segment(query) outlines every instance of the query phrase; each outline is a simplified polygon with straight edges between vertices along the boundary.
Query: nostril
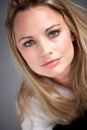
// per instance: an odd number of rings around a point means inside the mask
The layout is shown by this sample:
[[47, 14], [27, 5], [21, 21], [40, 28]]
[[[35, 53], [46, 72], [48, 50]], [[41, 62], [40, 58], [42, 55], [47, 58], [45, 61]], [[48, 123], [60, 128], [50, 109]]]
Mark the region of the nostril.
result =
[[42, 40], [38, 43], [41, 43], [39, 45], [40, 55], [43, 56], [48, 55], [53, 53], [53, 48], [52, 43], [46, 40], [40, 39]]
[[54, 52], [50, 51], [46, 51], [42, 52], [40, 56], [42, 57], [45, 56], [50, 55]]

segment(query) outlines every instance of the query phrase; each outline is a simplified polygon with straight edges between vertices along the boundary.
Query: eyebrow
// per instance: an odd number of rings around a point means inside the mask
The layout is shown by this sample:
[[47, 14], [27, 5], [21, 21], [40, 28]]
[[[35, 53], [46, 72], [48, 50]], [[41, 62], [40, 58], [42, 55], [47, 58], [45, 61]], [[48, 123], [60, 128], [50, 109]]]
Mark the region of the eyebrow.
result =
[[46, 29], [46, 32], [52, 28], [58, 26], [60, 26], [60, 24], [55, 24]]
[[20, 42], [25, 39], [34, 38], [31, 36], [23, 36], [25, 37], [21, 37], [19, 40], [19, 42]]
[[[31, 36], [23, 36], [25, 37], [21, 37], [19, 40], [19, 42], [25, 39], [34, 38]], [[48, 28], [47, 28], [45, 32], [46, 32], [53, 28], [53, 27], [60, 26], [60, 24], [55, 24], [53, 25]]]

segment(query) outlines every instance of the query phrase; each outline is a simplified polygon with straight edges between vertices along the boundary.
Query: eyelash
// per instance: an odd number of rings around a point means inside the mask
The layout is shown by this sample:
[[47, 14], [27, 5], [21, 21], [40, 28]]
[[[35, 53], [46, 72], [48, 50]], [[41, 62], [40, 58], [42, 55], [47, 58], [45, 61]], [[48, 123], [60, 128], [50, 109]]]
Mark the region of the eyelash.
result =
[[[23, 44], [25, 47], [30, 47], [35, 44], [34, 40], [30, 40], [26, 42]], [[30, 44], [30, 42], [31, 42], [31, 43]]]
[[50, 38], [54, 38], [58, 36], [59, 34], [59, 30], [53, 30], [55, 31], [51, 31], [49, 34]]
[[[56, 30], [49, 32], [48, 36], [51, 38], [54, 38], [58, 36], [60, 31], [59, 30]], [[26, 42], [23, 44], [25, 47], [30, 47], [34, 45], [35, 43], [35, 41], [34, 40], [30, 40]], [[30, 42], [31, 42], [31, 43], [30, 44]]]

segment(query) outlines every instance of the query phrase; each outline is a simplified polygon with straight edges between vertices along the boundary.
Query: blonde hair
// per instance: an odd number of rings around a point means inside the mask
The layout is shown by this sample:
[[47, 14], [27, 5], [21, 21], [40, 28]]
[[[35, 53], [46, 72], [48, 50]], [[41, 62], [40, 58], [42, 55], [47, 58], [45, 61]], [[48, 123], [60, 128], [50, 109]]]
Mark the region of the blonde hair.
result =
[[[29, 106], [31, 106], [29, 102], [32, 96], [37, 98], [40, 104], [40, 106], [46, 115], [51, 118], [54, 123], [58, 122], [58, 120], [59, 116], [65, 119], [69, 122], [76, 118], [80, 113], [84, 113], [82, 112], [87, 109], [87, 15], [87, 11], [69, 0], [11, 0], [11, 3], [9, 8], [7, 17], [6, 22], [7, 31], [9, 42], [10, 48], [13, 54], [24, 73], [25, 77], [25, 79], [22, 84], [21, 87], [18, 98], [18, 104], [20, 112], [21, 118], [22, 119], [28, 108], [29, 114], [31, 110], [30, 111]], [[15, 40], [13, 32], [13, 25], [15, 17], [18, 12], [22, 10], [23, 11], [33, 7], [37, 6], [40, 5], [46, 5], [57, 12], [57, 11], [60, 12], [70, 29], [70, 30], [75, 37], [76, 38], [73, 44], [75, 51], [75, 55], [72, 64], [70, 78], [72, 86], [72, 90], [76, 98], [74, 99], [69, 99], [64, 97], [58, 91], [57, 92], [53, 86], [52, 80], [52, 78], [50, 82], [50, 79], [43, 76], [41, 76], [33, 72], [29, 67], [17, 49], [15, 45]], [[52, 93], [55, 93], [58, 97], [58, 98], [53, 96]], [[47, 81], [48, 79], [50, 83]]]

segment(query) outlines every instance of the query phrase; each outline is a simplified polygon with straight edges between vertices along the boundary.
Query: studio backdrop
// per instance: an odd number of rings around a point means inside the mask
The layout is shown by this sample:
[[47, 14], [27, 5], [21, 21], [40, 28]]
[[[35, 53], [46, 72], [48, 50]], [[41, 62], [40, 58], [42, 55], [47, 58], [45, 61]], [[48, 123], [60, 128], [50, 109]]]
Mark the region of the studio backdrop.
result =
[[[18, 130], [18, 120], [15, 103], [16, 101], [17, 95], [19, 88], [21, 80], [21, 73], [19, 69], [15, 63], [13, 58], [10, 53], [10, 50], [9, 50], [7, 38], [5, 26], [5, 22], [8, 6], [10, 0], [0, 0], [0, 130]], [[87, 0], [71, 0], [78, 4], [86, 8], [87, 8]]]

